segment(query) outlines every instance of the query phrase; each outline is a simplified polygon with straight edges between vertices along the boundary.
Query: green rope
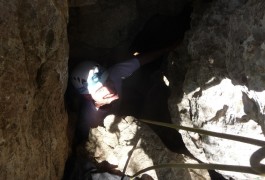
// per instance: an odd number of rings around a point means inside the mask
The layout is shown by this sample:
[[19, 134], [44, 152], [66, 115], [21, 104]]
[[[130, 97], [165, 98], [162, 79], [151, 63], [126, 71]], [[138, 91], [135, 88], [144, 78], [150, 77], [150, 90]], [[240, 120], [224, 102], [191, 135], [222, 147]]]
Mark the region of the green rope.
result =
[[193, 132], [206, 135], [213, 136], [226, 139], [237, 141], [254, 145], [258, 146], [262, 146], [263, 147], [254, 152], [250, 158], [250, 161], [251, 167], [243, 166], [228, 165], [218, 164], [175, 164], [164, 164], [152, 166], [144, 169], [138, 172], [132, 176], [133, 178], [145, 172], [153, 169], [166, 168], [182, 168], [203, 169], [209, 169], [214, 170], [216, 169], [221, 170], [238, 172], [247, 173], [265, 176], [265, 165], [260, 163], [265, 157], [265, 141], [250, 138], [234, 135], [214, 132], [212, 131], [204, 130], [196, 128], [192, 128], [183, 126], [181, 126], [174, 124], [165, 123], [152, 121], [143, 119], [139, 119], [139, 121], [156, 125], [172, 128], [179, 130], [184, 130]]
[[188, 169], [188, 168], [195, 169], [205, 169], [216, 170], [214, 169], [229, 171], [233, 171], [245, 173], [256, 174], [258, 173], [251, 168], [252, 167], [242, 166], [229, 165], [215, 164], [191, 164], [187, 163], [183, 164], [175, 163], [171, 163], [173, 164], [163, 164], [159, 165], [151, 166], [139, 171], [131, 177], [134, 178], [141, 174], [150, 170], [164, 168], [179, 168], [179, 169], [183, 168]]
[[265, 141], [249, 138], [235, 135], [220, 133], [215, 132], [206, 130], [199, 129], [197, 128], [193, 128], [182, 126], [181, 126], [174, 124], [158, 122], [142, 119], [137, 119], [140, 121], [156, 125], [158, 125], [166, 127], [173, 128], [179, 130], [184, 130], [193, 132], [206, 135], [213, 136], [226, 139], [233, 140], [237, 141], [254, 145], [261, 146], [265, 146]]

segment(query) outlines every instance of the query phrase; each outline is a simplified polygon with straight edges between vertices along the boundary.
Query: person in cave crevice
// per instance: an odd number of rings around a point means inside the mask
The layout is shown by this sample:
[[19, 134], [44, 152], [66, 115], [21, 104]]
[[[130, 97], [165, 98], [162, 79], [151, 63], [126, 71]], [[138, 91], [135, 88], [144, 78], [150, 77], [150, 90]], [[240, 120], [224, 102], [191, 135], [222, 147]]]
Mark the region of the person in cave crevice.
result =
[[[134, 57], [133, 58], [114, 65], [107, 70], [95, 62], [87, 61], [82, 62], [75, 67], [71, 73], [69, 79], [72, 83], [68, 85], [74, 89], [81, 97], [76, 128], [73, 146], [73, 151], [76, 151], [76, 148], [86, 142], [88, 137], [90, 128], [94, 128], [98, 126], [103, 126], [104, 119], [108, 114], [113, 113], [117, 115], [133, 115], [145, 118], [153, 118], [153, 116], [148, 116], [148, 112], [152, 112], [154, 111], [162, 113], [152, 108], [158, 108], [150, 105], [145, 106], [137, 106], [139, 110], [133, 111], [127, 109], [136, 109], [126, 106], [127, 110], [120, 108], [124, 102], [124, 100], [118, 101], [122, 96], [123, 91], [125, 91], [126, 96], [132, 97], [136, 97], [148, 102], [152, 99], [155, 99], [150, 103], [160, 105], [162, 103], [167, 109], [166, 101], [161, 102], [162, 99], [167, 100], [168, 93], [165, 94], [167, 87], [163, 87], [153, 81], [154, 77], [152, 73], [144, 75], [145, 78], [136, 79], [135, 83], [139, 82], [136, 89], [132, 88], [133, 92], [125, 90], [122, 86], [122, 81], [126, 78], [130, 76], [139, 69], [143, 69], [143, 72], [149, 72], [140, 66], [153, 63], [151, 63], [171, 50], [176, 45], [160, 49], [156, 51], [141, 54]], [[151, 125], [151, 128], [157, 133], [168, 148], [174, 152], [179, 151], [180, 147], [184, 146], [183, 142], [179, 133], [175, 130], [161, 127], [160, 128]], [[112, 174], [122, 175], [120, 171], [116, 170], [116, 166], [108, 163], [103, 163], [103, 169]], [[155, 114], [156, 118], [160, 118], [166, 122], [171, 123], [169, 113], [164, 113], [163, 109], [161, 112], [167, 116], [157, 116], [157, 113], [150, 113]], [[72, 170], [68, 169], [74, 161], [73, 162], [74, 154], [68, 161], [68, 165], [66, 165], [65, 174], [66, 178]], [[131, 104], [128, 99], [124, 98], [126, 103]], [[146, 104], [148, 103], [140, 101], [137, 103]], [[139, 94], [139, 90], [144, 92]], [[160, 76], [160, 73], [154, 73]], [[102, 166], [101, 163], [96, 165]], [[144, 116], [141, 115], [143, 111]], [[171, 142], [178, 142], [175, 144]]]
[[[132, 115], [138, 118], [142, 118], [169, 123], [171, 123], [171, 119], [167, 104], [167, 100], [169, 96], [169, 88], [162, 82], [161, 63], [161, 57], [169, 52], [173, 48], [171, 47], [148, 53], [143, 53], [131, 59], [115, 65], [107, 70], [100, 66], [94, 62], [84, 62], [75, 67], [71, 73], [70, 80], [73, 82], [68, 84], [68, 90], [73, 91], [77, 91], [77, 93], [69, 93], [68, 95], [80, 96], [81, 102], [77, 113], [79, 115], [72, 149], [73, 153], [69, 157], [65, 165], [64, 180], [75, 179], [93, 179], [91, 175], [91, 167], [102, 172], [107, 172], [118, 175], [117, 178], [124, 175], [121, 172], [115, 169], [117, 166], [105, 162], [98, 164], [91, 162], [77, 155], [81, 152], [76, 153], [77, 147], [87, 141], [89, 129], [103, 124], [103, 120], [107, 115], [112, 113], [116, 115]], [[136, 40], [132, 46], [135, 51], [148, 51], [151, 49], [158, 49], [168, 43], [168, 39], [175, 42], [181, 42], [185, 32], [189, 27], [191, 9], [188, 7], [182, 14], [175, 17], [166, 17], [156, 16], [147, 29], [142, 31], [143, 33], [138, 35], [139, 42]], [[179, 132], [173, 129], [153, 125], [149, 125], [157, 134], [168, 149], [174, 152], [185, 154], [194, 158], [186, 148]], [[208, 170], [212, 179], [218, 179], [223, 180], [224, 178], [212, 170]], [[97, 173], [103, 176], [109, 174]]]
[[[69, 94], [76, 96], [81, 100], [77, 109], [78, 117], [72, 149], [75, 155], [76, 148], [86, 142], [88, 137], [90, 128], [102, 126], [104, 118], [109, 114], [114, 114], [120, 116], [126, 116], [131, 115], [137, 118], [142, 118], [169, 123], [172, 123], [168, 108], [167, 101], [170, 93], [168, 88], [163, 81], [163, 74], [161, 70], [161, 65], [163, 61], [163, 56], [175, 48], [178, 43], [182, 41], [185, 32], [189, 27], [191, 9], [189, 8], [181, 14], [174, 17], [155, 16], [138, 35], [131, 46], [133, 52], [140, 52], [140, 54], [106, 69], [94, 62], [85, 61], [79, 64], [70, 71], [70, 82], [68, 86], [68, 90], [76, 92]], [[157, 134], [168, 149], [174, 152], [190, 155], [184, 144], [181, 136], [179, 132], [173, 129], [153, 125], [149, 125], [153, 131]], [[114, 166], [107, 163], [106, 166], [108, 172], [118, 174]], [[66, 163], [65, 174], [66, 178], [70, 170]], [[73, 163], [69, 157], [69, 164]], [[168, 46], [170, 43], [175, 45]], [[112, 170], [108, 166], [113, 168]]]
[[[70, 78], [72, 85], [76, 91], [80, 94], [81, 98], [81, 105], [79, 109], [78, 116], [75, 141], [76, 145], [86, 141], [89, 133], [89, 128], [94, 128], [98, 126], [103, 126], [103, 121], [106, 116], [111, 113], [116, 112], [118, 104], [116, 101], [121, 98], [123, 92], [122, 87], [122, 81], [126, 78], [130, 76], [138, 69], [142, 66], [156, 60], [163, 55], [169, 51], [172, 47], [157, 50], [152, 52], [141, 54], [130, 59], [114, 65], [107, 70], [98, 64], [94, 62], [89, 61], [85, 61], [77, 65], [71, 73]], [[147, 79], [145, 83], [141, 83], [138, 85], [144, 88], [142, 93], [137, 95], [142, 99], [146, 99], [143, 97], [147, 96], [148, 89], [152, 89], [150, 85], [144, 84], [148, 82]], [[162, 95], [158, 95], [155, 99], [159, 100]], [[135, 95], [135, 92], [134, 92], [127, 96]], [[167, 119], [171, 119], [168, 116]]]
[[[174, 28], [166, 26], [169, 24], [175, 24], [175, 19], [169, 19], [173, 21], [168, 23], [163, 17], [159, 19], [164, 22], [160, 25], [166, 30], [171, 29], [173, 33], [164, 32], [160, 32], [158, 27], [150, 26], [153, 32], [159, 34], [163, 34], [170, 37], [162, 38], [163, 42], [155, 43], [151, 37], [159, 37], [155, 35], [148, 36], [149, 33], [139, 34], [140, 43], [136, 40], [132, 45], [133, 51], [140, 51], [140, 54], [132, 58], [116, 64], [107, 69], [104, 68], [95, 62], [85, 61], [80, 63], [70, 71], [70, 75], [68, 89], [75, 91], [72, 95], [81, 97], [78, 109], [78, 117], [72, 149], [75, 151], [76, 147], [86, 142], [88, 137], [90, 128], [102, 126], [104, 118], [109, 114], [113, 114], [121, 116], [131, 115], [137, 118], [142, 118], [169, 123], [172, 123], [167, 103], [169, 95], [169, 90], [162, 79], [163, 75], [161, 71], [161, 64], [163, 57], [181, 41], [188, 26], [184, 25]], [[190, 155], [184, 144], [181, 136], [179, 132], [173, 129], [153, 125], [149, 125], [153, 131], [157, 134], [168, 149], [174, 152]], [[189, 11], [185, 17], [189, 17]], [[167, 38], [170, 42], [164, 42]], [[167, 44], [175, 44], [170, 46]], [[178, 37], [173, 38], [174, 35]], [[167, 48], [160, 48], [161, 46]], [[68, 171], [66, 167], [65, 171]]]

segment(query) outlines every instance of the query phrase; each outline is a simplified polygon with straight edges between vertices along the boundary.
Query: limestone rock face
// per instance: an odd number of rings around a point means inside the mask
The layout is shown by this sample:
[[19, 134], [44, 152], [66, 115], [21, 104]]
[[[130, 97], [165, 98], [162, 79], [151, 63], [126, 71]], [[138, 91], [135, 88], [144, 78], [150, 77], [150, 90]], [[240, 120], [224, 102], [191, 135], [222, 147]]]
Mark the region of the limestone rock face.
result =
[[[248, 1], [226, 0], [219, 0], [208, 4], [206, 10], [196, 5], [192, 16], [191, 29], [186, 35], [185, 42], [187, 46], [186, 53], [180, 55], [184, 50], [180, 48], [169, 56], [170, 81], [173, 92], [170, 102], [172, 116], [174, 121], [182, 125], [204, 129], [219, 132], [232, 134], [265, 140], [265, 100], [265, 47], [265, 11], [264, 13], [265, 2], [261, 0]], [[205, 162], [249, 166], [249, 160], [250, 156], [258, 147], [228, 140], [201, 135], [183, 131], [182, 133], [186, 146], [194, 156]], [[223, 175], [237, 179], [245, 179], [260, 178], [253, 175], [247, 174], [220, 171]], [[184, 83], [182, 84], [176, 79], [178, 75], [178, 68], [185, 72]], [[182, 87], [182, 95], [177, 90], [178, 87]], [[189, 60], [189, 63], [183, 63], [183, 59]]]
[[0, 143], [0, 175], [1, 179], [61, 179], [68, 150], [66, 133], [67, 117], [64, 107], [64, 101], [63, 97], [67, 82], [68, 43], [67, 38], [66, 26], [68, 19], [67, 1], [58, 1], [47, 0], [31, 1], [27, 0], [21, 1], [8, 1], [0, 0], [0, 34], [1, 38], [0, 49]]
[[[167, 150], [158, 137], [149, 127], [139, 122], [136, 122], [133, 117], [128, 116], [123, 119], [111, 115], [104, 119], [104, 127], [99, 127], [91, 130], [91, 131], [87, 145], [87, 150], [100, 162], [106, 159], [109, 163], [118, 165], [119, 170], [123, 171], [125, 165], [129, 155], [132, 152], [126, 171], [126, 175], [133, 175], [137, 172], [147, 167], [165, 163], [198, 163], [193, 160], [185, 156], [174, 153]], [[180, 179], [210, 179], [207, 170], [196, 170], [192, 171], [172, 168], [163, 168], [165, 169], [153, 170], [146, 172], [156, 180], [161, 179], [175, 180]]]

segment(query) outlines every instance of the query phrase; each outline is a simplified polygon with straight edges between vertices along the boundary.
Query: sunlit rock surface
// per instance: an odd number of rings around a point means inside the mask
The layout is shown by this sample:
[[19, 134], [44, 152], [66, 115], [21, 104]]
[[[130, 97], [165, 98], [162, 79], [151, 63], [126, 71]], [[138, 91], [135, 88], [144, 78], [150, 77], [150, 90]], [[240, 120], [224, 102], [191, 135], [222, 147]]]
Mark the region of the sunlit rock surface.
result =
[[[170, 100], [171, 112], [174, 122], [187, 126], [199, 128], [213, 131], [238, 135], [264, 140], [265, 126], [265, 60], [265, 33], [265, 2], [261, 0], [246, 1], [228, 0], [219, 0], [208, 4], [207, 6], [203, 7], [196, 3], [192, 19], [192, 28], [186, 35], [185, 43], [188, 49], [181, 47], [169, 56], [169, 67], [171, 87], [173, 94]], [[184, 141], [188, 148], [194, 156], [205, 162], [249, 166], [249, 161], [250, 155], [259, 147], [251, 145], [228, 140], [181, 131]], [[223, 171], [220, 171], [223, 175], [237, 179], [263, 179], [253, 175]], [[185, 72], [185, 75], [183, 84], [178, 80], [179, 72]], [[177, 89], [182, 88], [183, 93]], [[190, 62], [183, 62], [184, 59]]]
[[66, 28], [68, 16], [67, 1], [58, 1], [46, 0], [32, 1], [28, 0], [18, 1], [8, 1], [0, 0], [0, 34], [1, 38], [0, 49], [0, 154], [0, 179], [12, 180], [15, 179], [61, 179], [68, 150], [66, 134], [67, 116], [64, 107], [63, 97], [67, 82], [67, 74], [68, 46]]
[[[87, 146], [88, 151], [100, 162], [106, 160], [112, 164], [117, 164], [119, 170], [123, 171], [125, 165], [129, 154], [133, 148], [134, 149], [126, 170], [126, 175], [132, 175], [145, 168], [151, 166], [166, 163], [197, 163], [197, 162], [185, 156], [168, 151], [162, 143], [156, 134], [145, 125], [139, 122], [136, 122], [133, 117], [120, 118], [110, 115], [105, 119], [104, 124], [105, 127], [99, 127], [91, 130], [91, 132]], [[171, 168], [163, 168], [165, 169], [153, 170], [145, 172], [155, 179], [161, 179], [174, 180], [183, 179], [187, 180], [194, 179], [210, 179], [207, 170], [187, 170]]]

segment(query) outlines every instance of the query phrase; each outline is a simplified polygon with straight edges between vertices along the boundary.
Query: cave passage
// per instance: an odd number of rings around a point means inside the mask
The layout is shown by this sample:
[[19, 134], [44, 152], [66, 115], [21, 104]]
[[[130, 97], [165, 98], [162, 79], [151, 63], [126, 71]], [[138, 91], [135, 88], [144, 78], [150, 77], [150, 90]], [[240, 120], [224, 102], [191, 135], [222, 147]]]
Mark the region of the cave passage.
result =
[[[113, 111], [115, 115], [124, 116], [130, 115], [138, 118], [142, 118], [164, 122], [171, 123], [171, 119], [167, 101], [170, 94], [169, 87], [166, 86], [162, 77], [167, 75], [166, 56], [162, 56], [153, 62], [142, 67], [131, 76], [124, 81], [122, 90], [123, 94], [122, 98], [119, 102], [119, 106]], [[174, 16], [156, 15], [150, 18], [146, 23], [144, 27], [135, 38], [128, 49], [128, 53], [136, 52], [143, 53], [156, 50], [165, 47], [173, 45], [176, 46], [182, 42], [185, 32], [190, 28], [190, 15], [192, 11], [191, 7], [187, 6], [180, 15]], [[157, 134], [168, 149], [174, 152], [187, 155], [193, 158], [189, 151], [187, 150], [179, 132], [173, 129], [166, 128], [153, 125], [149, 125], [153, 131]], [[79, 140], [74, 137], [75, 127], [78, 109], [78, 97], [68, 88], [66, 95], [66, 104], [68, 105], [69, 119], [69, 130], [68, 130], [70, 145], [72, 145], [72, 152], [77, 153], [75, 151], [77, 144], [72, 142], [79, 142]], [[73, 176], [73, 173], [80, 173], [77, 169], [82, 167], [76, 163], [70, 154], [70, 157], [67, 162], [66, 166], [64, 179], [68, 179]], [[78, 61], [86, 59], [86, 57], [78, 58], [74, 56], [69, 58], [69, 71]], [[212, 171], [208, 171], [212, 176], [222, 178]], [[70, 52], [72, 47], [77, 45], [75, 44], [70, 44]], [[178, 77], [185, 77], [184, 73]], [[103, 62], [103, 64], [109, 64], [109, 62]], [[185, 73], [185, 70], [181, 71]]]
[[[156, 60], [142, 67], [131, 76], [124, 81], [122, 90], [123, 94], [119, 107], [115, 112], [116, 114], [121, 116], [130, 115], [141, 118], [145, 118], [160, 121], [171, 123], [169, 110], [168, 109], [167, 100], [170, 94], [169, 89], [162, 80], [163, 76], [166, 75], [166, 56], [162, 56]], [[167, 47], [172, 45], [177, 46], [183, 39], [185, 31], [189, 29], [191, 9], [188, 5], [181, 14], [174, 16], [158, 15], [160, 14], [155, 15], [148, 20], [145, 25], [132, 42], [128, 52], [137, 52], [142, 53], [159, 50], [161, 48]], [[180, 153], [188, 153], [183, 142], [180, 134], [175, 130], [151, 125], [151, 127], [159, 136], [168, 148], [172, 151]], [[70, 109], [75, 111], [79, 108], [75, 103], [79, 101], [75, 98], [75, 94], [68, 89], [66, 96], [66, 104], [72, 107]], [[69, 59], [69, 68], [70, 72], [74, 65], [81, 60], [86, 59], [85, 56], [81, 58], [71, 57]], [[72, 120], [71, 127], [68, 128], [75, 128], [76, 119]], [[70, 48], [73, 47], [70, 43]], [[69, 130], [74, 131], [73, 129]]]

